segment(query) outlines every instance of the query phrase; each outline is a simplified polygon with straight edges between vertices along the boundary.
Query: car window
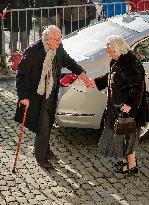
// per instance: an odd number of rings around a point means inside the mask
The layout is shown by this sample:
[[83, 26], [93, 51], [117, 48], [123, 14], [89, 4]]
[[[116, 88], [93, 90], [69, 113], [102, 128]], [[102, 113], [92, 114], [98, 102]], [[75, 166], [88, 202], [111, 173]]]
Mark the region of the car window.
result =
[[149, 39], [147, 39], [145, 40], [140, 42], [134, 47], [134, 51], [138, 58], [143, 62], [149, 62], [149, 45], [148, 47], [149, 43]]

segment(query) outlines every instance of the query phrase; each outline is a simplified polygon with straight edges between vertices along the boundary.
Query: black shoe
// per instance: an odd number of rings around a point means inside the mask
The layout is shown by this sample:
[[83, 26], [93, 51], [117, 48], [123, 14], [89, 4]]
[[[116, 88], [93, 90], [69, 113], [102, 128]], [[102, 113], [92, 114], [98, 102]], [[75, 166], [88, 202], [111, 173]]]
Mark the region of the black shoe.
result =
[[38, 162], [38, 164], [42, 167], [46, 169], [55, 169], [55, 165], [49, 160], [46, 160], [42, 162]]
[[138, 173], [138, 168], [136, 165], [135, 167], [125, 170], [124, 171], [122, 166], [120, 169], [115, 170], [115, 174], [116, 173], [128, 174], [133, 175]]
[[120, 161], [118, 162], [113, 163], [113, 166], [118, 167], [122, 167], [127, 165], [127, 162]]
[[47, 156], [48, 161], [49, 159], [53, 159], [58, 160], [57, 156], [50, 150], [49, 149]]
[[120, 167], [127, 166], [127, 162], [119, 161], [115, 163], [113, 163], [113, 166], [118, 167]]
[[[127, 166], [127, 162], [125, 161], [126, 162], [121, 161], [117, 161], [119, 162], [113, 163], [114, 168], [115, 167], [118, 167]], [[137, 159], [136, 161], [136, 166], [138, 166]]]

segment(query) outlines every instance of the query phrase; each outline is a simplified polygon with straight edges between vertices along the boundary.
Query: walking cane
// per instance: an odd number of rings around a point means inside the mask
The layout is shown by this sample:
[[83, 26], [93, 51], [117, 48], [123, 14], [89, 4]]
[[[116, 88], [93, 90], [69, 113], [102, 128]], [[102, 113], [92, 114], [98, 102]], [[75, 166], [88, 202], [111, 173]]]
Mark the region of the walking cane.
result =
[[16, 154], [13, 166], [12, 173], [15, 173], [15, 170], [17, 162], [19, 152], [20, 148], [21, 141], [23, 132], [24, 130], [24, 126], [27, 112], [28, 107], [26, 105], [25, 109], [22, 123], [21, 128], [20, 135], [18, 141], [16, 150]]

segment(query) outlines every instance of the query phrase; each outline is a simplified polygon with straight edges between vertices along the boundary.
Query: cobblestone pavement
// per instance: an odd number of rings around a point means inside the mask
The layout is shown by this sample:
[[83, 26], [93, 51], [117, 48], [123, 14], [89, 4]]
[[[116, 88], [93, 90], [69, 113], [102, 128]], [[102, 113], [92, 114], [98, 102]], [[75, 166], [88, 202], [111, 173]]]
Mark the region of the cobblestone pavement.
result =
[[96, 130], [87, 130], [53, 127], [51, 139], [51, 148], [55, 154], [59, 156], [59, 161], [55, 162], [56, 170], [48, 171], [39, 167], [36, 162], [34, 156], [33, 143], [34, 145], [34, 135], [26, 129], [22, 139], [21, 148], [17, 165], [16, 174], [12, 173], [13, 162], [15, 155], [15, 151], [19, 133], [18, 126], [12, 119], [14, 115], [17, 99], [16, 101], [15, 82], [13, 81], [0, 81], [0, 148], [0, 205], [17, 205], [21, 204], [30, 205], [119, 205], [149, 205], [149, 138], [144, 139], [139, 145], [137, 153], [139, 160], [139, 168], [140, 172], [135, 176], [128, 177], [121, 174], [115, 174], [109, 159], [99, 156], [97, 157], [96, 150], [98, 139]]

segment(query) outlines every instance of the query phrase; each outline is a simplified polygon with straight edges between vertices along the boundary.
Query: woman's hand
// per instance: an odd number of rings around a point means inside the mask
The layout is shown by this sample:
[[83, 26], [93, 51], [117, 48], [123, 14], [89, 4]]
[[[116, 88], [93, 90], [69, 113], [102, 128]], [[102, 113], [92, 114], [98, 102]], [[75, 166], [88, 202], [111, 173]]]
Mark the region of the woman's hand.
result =
[[79, 75], [79, 79], [82, 80], [87, 88], [95, 88], [96, 86], [94, 81], [89, 79], [85, 73], [83, 72]]
[[29, 105], [29, 100], [27, 99], [23, 99], [19, 101], [19, 106], [20, 108], [21, 104], [25, 105], [28, 109]]
[[131, 107], [125, 104], [124, 103], [120, 110], [123, 112], [129, 113], [129, 112], [131, 108]]

